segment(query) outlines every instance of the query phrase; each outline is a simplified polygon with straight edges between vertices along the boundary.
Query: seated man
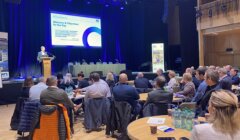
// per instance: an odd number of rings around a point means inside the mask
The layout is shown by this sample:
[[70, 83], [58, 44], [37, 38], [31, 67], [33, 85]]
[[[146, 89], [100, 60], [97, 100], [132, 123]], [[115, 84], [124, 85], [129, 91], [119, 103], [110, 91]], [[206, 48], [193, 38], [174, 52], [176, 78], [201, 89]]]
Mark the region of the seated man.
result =
[[213, 91], [221, 89], [221, 87], [220, 87], [218, 82], [219, 80], [219, 75], [217, 71], [209, 69], [210, 70], [207, 70], [204, 77], [205, 81], [207, 84], [208, 85], [206, 90], [204, 94], [201, 99], [197, 102], [198, 110], [199, 110], [199, 114], [200, 116], [204, 116], [208, 109], [207, 109], [208, 107], [208, 103], [210, 98]]
[[239, 83], [238, 70], [237, 68], [232, 68], [230, 72], [230, 74], [232, 81], [232, 85], [238, 85]]
[[221, 68], [218, 70], [219, 76], [219, 85], [222, 89], [229, 90], [231, 91], [232, 89], [232, 81], [231, 77], [227, 75], [227, 70], [225, 68]]
[[48, 86], [46, 84], [46, 79], [43, 77], [41, 77], [38, 79], [39, 83], [31, 87], [29, 93], [29, 99], [32, 100], [40, 100], [40, 95], [43, 90], [47, 89]]
[[123, 73], [119, 75], [119, 83], [115, 86], [114, 86], [112, 91], [113, 93], [114, 99], [117, 101], [125, 101], [129, 103], [132, 107], [133, 111], [132, 113], [135, 115], [139, 114], [140, 110], [141, 110], [141, 106], [138, 102], [139, 96], [135, 88], [127, 84], [128, 78], [126, 74]]
[[43, 90], [40, 96], [40, 100], [41, 104], [47, 105], [50, 104], [60, 104], [58, 103], [64, 104], [64, 105], [73, 109], [74, 108], [74, 104], [73, 103], [68, 97], [65, 91], [61, 89], [60, 90], [57, 86], [57, 78], [55, 76], [51, 76], [51, 77], [47, 79], [46, 83], [48, 87], [47, 89]]
[[148, 92], [148, 97], [145, 104], [146, 105], [150, 103], [171, 103], [173, 99], [173, 93], [171, 93], [167, 91], [164, 90], [164, 86], [166, 82], [165, 78], [162, 76], [160, 76], [156, 78], [156, 90], [152, 91], [149, 94]]
[[141, 72], [139, 72], [135, 80], [134, 81], [135, 88], [143, 89], [139, 91], [144, 91], [144, 89], [152, 88], [152, 86], [148, 79], [143, 76], [145, 75]]
[[194, 98], [193, 96], [192, 102], [197, 102], [201, 99], [204, 94], [206, 90], [207, 86], [206, 82], [204, 81], [204, 77], [206, 70], [206, 68], [201, 67], [197, 69], [196, 72], [196, 77], [200, 82], [200, 84], [196, 92]]
[[78, 76], [77, 80], [78, 78], [77, 84], [79, 89], [84, 88], [88, 86], [89, 86], [89, 85], [88, 81], [84, 79], [84, 75], [81, 71], [78, 75]]
[[82, 94], [86, 94], [85, 95], [86, 100], [88, 98], [105, 98], [111, 95], [107, 95], [111, 92], [110, 91], [109, 87], [107, 83], [100, 79], [100, 75], [97, 73], [92, 73], [90, 76], [90, 80], [91, 80], [93, 84], [90, 86], [80, 89], [80, 91], [83, 91], [87, 92]]

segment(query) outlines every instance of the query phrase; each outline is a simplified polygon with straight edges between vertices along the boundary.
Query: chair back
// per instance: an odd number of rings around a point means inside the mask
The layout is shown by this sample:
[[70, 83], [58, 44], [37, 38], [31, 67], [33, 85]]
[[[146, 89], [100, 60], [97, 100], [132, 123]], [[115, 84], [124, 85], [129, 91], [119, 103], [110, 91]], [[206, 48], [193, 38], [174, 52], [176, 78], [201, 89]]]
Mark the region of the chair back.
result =
[[143, 110], [143, 116], [146, 117], [150, 116], [163, 115], [167, 115], [168, 113], [168, 103], [150, 103], [146, 105]]
[[84, 120], [85, 128], [88, 129], [95, 129], [99, 128], [102, 124], [106, 124], [108, 120], [107, 119], [107, 118], [109, 114], [110, 106], [109, 100], [106, 98], [89, 98], [85, 100], [84, 105], [85, 105], [84, 108], [85, 113], [84, 116]]
[[47, 139], [56, 140], [63, 139], [70, 140], [70, 126], [67, 110], [64, 106], [60, 104], [61, 105], [45, 105], [40, 107], [40, 120], [39, 127], [36, 127], [33, 133], [32, 138], [34, 140], [38, 140]]
[[196, 109], [196, 102], [183, 102], [183, 103], [179, 106], [181, 110], [182, 109], [186, 108], [190, 110], [195, 111]]

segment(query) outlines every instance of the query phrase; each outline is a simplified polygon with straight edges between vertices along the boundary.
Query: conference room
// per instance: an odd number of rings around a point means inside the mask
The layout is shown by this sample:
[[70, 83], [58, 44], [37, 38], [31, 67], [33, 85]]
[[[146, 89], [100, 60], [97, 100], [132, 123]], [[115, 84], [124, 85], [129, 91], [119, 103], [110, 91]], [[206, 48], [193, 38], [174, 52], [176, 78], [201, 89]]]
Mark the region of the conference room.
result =
[[240, 50], [239, 46], [240, 26], [240, 5], [239, 0], [0, 0], [0, 136], [0, 140], [98, 140], [240, 140], [240, 119], [239, 115], [240, 99]]

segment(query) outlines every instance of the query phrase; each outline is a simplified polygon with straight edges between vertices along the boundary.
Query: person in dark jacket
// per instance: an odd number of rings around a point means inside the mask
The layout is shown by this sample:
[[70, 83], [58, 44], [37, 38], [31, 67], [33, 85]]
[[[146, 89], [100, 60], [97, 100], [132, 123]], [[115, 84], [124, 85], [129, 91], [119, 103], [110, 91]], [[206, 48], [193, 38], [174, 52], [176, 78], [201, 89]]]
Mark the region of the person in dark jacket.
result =
[[227, 75], [227, 70], [223, 68], [220, 68], [218, 71], [220, 79], [219, 80], [219, 86], [223, 89], [232, 91], [231, 90], [232, 86], [232, 82], [231, 77]]
[[160, 76], [156, 78], [156, 90], [152, 91], [149, 94], [148, 92], [148, 96], [145, 104], [146, 105], [150, 103], [157, 103], [161, 102], [162, 103], [171, 103], [173, 98], [173, 93], [171, 93], [167, 91], [164, 90], [164, 86], [166, 82], [165, 78], [162, 76]]
[[29, 91], [30, 89], [34, 84], [32, 77], [27, 77], [24, 81], [22, 89], [20, 96], [21, 97], [25, 98], [29, 98]]
[[89, 86], [89, 85], [88, 81], [84, 79], [84, 75], [83, 72], [79, 72], [81, 73], [78, 73], [78, 77], [77, 80], [78, 78], [77, 84], [79, 89], [84, 88], [88, 86]]
[[230, 72], [230, 74], [232, 81], [233, 86], [234, 85], [238, 85], [239, 83], [238, 71], [240, 71], [236, 68], [232, 68]]
[[135, 88], [142, 88], [143, 89], [152, 88], [152, 86], [148, 79], [143, 76], [145, 75], [141, 72], [139, 72], [135, 80], [134, 81]]
[[209, 100], [213, 91], [215, 91], [221, 89], [221, 87], [220, 87], [218, 82], [219, 80], [219, 75], [217, 71], [209, 69], [210, 70], [207, 70], [204, 77], [205, 81], [207, 84], [208, 85], [206, 90], [203, 96], [202, 97], [197, 103], [198, 106], [201, 111], [200, 112], [200, 116], [204, 116], [208, 109], [207, 110], [208, 106]]
[[139, 104], [137, 100], [139, 99], [139, 96], [135, 88], [127, 84], [128, 78], [126, 74], [125, 73], [121, 73], [123, 74], [120, 74], [119, 78], [119, 82], [115, 87], [114, 85], [112, 92], [113, 90], [113, 95], [115, 100], [118, 101], [125, 101], [127, 102], [132, 106], [133, 110], [133, 114], [135, 114], [135, 115], [139, 113], [141, 109], [141, 105]]
[[113, 73], [109, 72], [108, 74], [107, 72], [106, 78], [106, 82], [110, 88], [114, 86], [115, 84], [114, 76]]

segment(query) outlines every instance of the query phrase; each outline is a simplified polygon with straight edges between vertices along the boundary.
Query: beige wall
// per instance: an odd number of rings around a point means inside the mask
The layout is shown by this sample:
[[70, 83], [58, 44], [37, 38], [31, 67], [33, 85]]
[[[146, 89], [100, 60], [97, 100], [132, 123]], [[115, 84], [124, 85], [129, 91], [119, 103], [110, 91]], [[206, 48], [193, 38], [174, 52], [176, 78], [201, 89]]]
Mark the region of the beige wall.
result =
[[[217, 65], [221, 66], [229, 64], [235, 66], [240, 66], [240, 30], [234, 30], [236, 31], [231, 31], [217, 34], [213, 35], [205, 35], [204, 38], [204, 44], [203, 42], [204, 48], [204, 53], [205, 65], [209, 65], [214, 64], [212, 65]], [[233, 52], [226, 52], [226, 48], [232, 48], [233, 50]]]

